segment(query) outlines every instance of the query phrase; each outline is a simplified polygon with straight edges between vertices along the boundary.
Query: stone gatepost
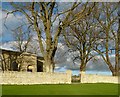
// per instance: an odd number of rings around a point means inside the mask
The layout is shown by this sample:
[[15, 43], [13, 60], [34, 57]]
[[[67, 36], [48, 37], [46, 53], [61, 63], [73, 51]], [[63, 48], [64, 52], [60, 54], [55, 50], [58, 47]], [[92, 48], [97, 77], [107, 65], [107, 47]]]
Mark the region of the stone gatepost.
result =
[[71, 70], [67, 70], [66, 72], [67, 76], [67, 83], [70, 84], [71, 84], [72, 76], [72, 71]]
[[81, 71], [80, 74], [80, 82], [83, 83], [84, 81], [85, 71]]

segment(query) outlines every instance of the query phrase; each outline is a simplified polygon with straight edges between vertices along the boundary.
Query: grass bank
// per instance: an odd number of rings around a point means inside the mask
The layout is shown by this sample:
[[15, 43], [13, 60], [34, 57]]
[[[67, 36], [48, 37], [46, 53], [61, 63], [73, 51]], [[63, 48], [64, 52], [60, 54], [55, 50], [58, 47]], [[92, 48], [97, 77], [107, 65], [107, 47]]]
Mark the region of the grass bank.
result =
[[68, 85], [70, 84], [67, 84], [63, 85], [65, 84], [49, 85], [3, 85], [2, 88], [2, 95], [118, 95], [118, 86], [117, 84], [97, 83], [95, 84], [72, 84]]

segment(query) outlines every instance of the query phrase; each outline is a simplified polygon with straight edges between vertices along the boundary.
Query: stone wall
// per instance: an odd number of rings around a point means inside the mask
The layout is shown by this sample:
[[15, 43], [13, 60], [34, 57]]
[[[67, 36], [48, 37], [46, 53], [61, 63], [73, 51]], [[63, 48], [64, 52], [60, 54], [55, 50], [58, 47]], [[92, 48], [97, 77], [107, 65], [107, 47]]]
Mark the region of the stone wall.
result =
[[109, 76], [105, 75], [99, 75], [89, 74], [81, 73], [81, 83], [118, 83], [118, 77]]
[[66, 73], [54, 73], [38, 72], [5, 72], [1, 74], [1, 72], [0, 75], [1, 75], [0, 78], [1, 80], [2, 78], [2, 82], [0, 84], [61, 84], [65, 83], [66, 84], [70, 84], [71, 82], [71, 71], [66, 71]]

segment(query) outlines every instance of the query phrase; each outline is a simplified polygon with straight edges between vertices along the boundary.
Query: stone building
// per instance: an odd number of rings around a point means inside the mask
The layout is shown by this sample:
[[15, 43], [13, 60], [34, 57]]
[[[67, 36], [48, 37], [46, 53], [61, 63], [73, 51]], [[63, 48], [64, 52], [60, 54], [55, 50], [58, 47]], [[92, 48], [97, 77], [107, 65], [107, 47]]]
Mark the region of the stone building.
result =
[[2, 71], [6, 71], [4, 72], [0, 72], [0, 85], [5, 84], [25, 85], [26, 84], [57, 84], [71, 84], [71, 71], [66, 71], [65, 73], [51, 72], [46, 72], [46, 68], [49, 68], [44, 65], [44, 58], [31, 53], [25, 52], [12, 51], [10, 50], [1, 49], [0, 58], [0, 63], [1, 61], [0, 67]]
[[0, 58], [0, 63], [1, 61], [0, 66], [0, 67], [2, 71], [21, 71], [36, 72], [43, 72], [45, 71], [45, 67], [43, 66], [44, 60], [44, 58], [40, 56], [38, 56], [34, 54], [26, 52], [22, 52], [14, 51], [9, 50], [1, 49]]

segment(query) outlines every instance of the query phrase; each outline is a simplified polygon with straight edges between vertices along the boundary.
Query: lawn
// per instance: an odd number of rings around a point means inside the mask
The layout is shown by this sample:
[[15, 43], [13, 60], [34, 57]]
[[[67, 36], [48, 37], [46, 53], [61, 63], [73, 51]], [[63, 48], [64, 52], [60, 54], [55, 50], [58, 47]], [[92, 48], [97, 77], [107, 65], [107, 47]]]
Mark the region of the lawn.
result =
[[69, 84], [71, 85], [65, 84], [66, 85], [61, 84], [57, 85], [59, 84], [55, 85], [3, 85], [2, 88], [2, 94], [5, 95], [118, 95], [118, 85], [116, 84], [108, 84], [98, 83], [96, 84]]

